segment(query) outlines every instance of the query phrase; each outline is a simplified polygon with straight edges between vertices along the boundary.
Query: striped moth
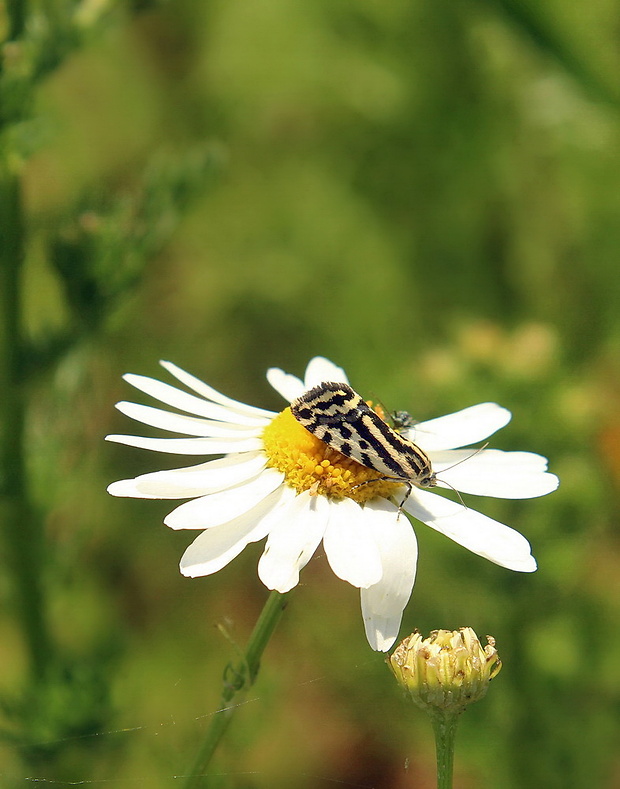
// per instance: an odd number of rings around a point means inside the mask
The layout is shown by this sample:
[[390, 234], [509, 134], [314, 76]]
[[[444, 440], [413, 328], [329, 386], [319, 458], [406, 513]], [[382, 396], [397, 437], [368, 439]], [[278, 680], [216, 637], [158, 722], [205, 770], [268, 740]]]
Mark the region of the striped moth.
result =
[[[291, 413], [301, 425], [327, 445], [364, 466], [377, 471], [381, 476], [376, 480], [393, 480], [408, 486], [408, 492], [403, 501], [409, 496], [412, 487], [431, 488], [437, 484], [437, 479], [427, 455], [417, 446], [383, 421], [349, 385], [344, 383], [324, 382], [308, 391], [291, 403]], [[399, 424], [396, 418], [397, 427], [408, 426]]]

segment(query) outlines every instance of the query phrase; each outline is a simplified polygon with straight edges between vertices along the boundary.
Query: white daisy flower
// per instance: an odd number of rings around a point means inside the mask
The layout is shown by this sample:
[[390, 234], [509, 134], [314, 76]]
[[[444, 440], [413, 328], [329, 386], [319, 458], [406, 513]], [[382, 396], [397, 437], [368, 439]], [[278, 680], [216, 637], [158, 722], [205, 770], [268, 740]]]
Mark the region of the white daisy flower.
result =
[[[232, 400], [171, 363], [161, 362], [164, 368], [195, 395], [149, 377], [130, 374], [123, 377], [132, 386], [183, 414], [125, 401], [116, 405], [122, 413], [144, 424], [187, 436], [181, 439], [109, 435], [107, 440], [145, 449], [176, 454], [221, 457], [187, 467], [150, 473], [111, 484], [107, 490], [114, 496], [161, 499], [189, 499], [166, 516], [165, 523], [173, 529], [195, 529], [201, 532], [183, 554], [179, 570], [188, 577], [208, 576], [224, 567], [250, 543], [268, 538], [258, 565], [259, 577], [268, 589], [286, 593], [298, 583], [300, 573], [321, 543], [334, 574], [361, 589], [361, 604], [367, 638], [373, 649], [386, 652], [397, 638], [403, 612], [412, 592], [417, 565], [417, 541], [408, 519], [399, 515], [399, 506], [407, 489], [400, 481], [378, 479], [376, 472], [335, 451], [300, 425], [288, 407], [278, 414]], [[461, 449], [485, 439], [510, 421], [511, 412], [494, 403], [482, 403], [401, 431], [428, 455], [439, 486], [470, 494], [516, 499], [542, 496], [557, 488], [558, 478], [546, 471], [547, 459], [533, 453]], [[409, 514], [477, 554], [501, 566], [525, 573], [537, 569], [528, 541], [517, 531], [457, 502], [414, 486], [401, 507]], [[324, 381], [349, 383], [344, 371], [325, 358], [315, 357], [307, 366], [304, 381], [275, 367], [267, 372], [268, 381], [289, 403]]]

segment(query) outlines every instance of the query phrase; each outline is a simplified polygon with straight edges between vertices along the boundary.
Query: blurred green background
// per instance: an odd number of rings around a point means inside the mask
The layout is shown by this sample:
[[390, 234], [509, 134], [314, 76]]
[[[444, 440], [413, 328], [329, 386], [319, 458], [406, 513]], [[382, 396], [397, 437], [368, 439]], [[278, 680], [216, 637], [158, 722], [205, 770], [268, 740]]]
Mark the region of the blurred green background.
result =
[[[511, 409], [514, 421], [493, 440], [494, 447], [542, 452], [563, 482], [557, 494], [529, 502], [470, 500], [468, 504], [521, 530], [531, 542], [540, 567], [535, 575], [510, 574], [419, 526], [420, 571], [400, 634], [466, 625], [495, 636], [504, 667], [486, 700], [466, 713], [458, 730], [456, 787], [620, 788], [620, 559], [617, 518], [620, 471], [620, 116], [620, 8], [610, 0], [578, 4], [516, 0], [295, 0], [127, 2], [9, 0], [1, 9], [0, 135], [3, 464], [0, 475], [5, 557], [0, 578], [0, 773], [4, 786], [171, 787], [181, 784], [218, 700], [222, 672], [244, 644], [267, 596], [255, 573], [262, 546], [254, 544], [218, 575], [192, 581], [179, 576], [177, 561], [193, 535], [164, 528], [168, 503], [112, 499], [104, 490], [109, 482], [184, 461], [102, 442], [107, 432], [144, 432], [112, 409], [116, 401], [135, 397], [120, 375], [128, 371], [166, 378], [156, 361], [168, 358], [236, 399], [277, 410], [284, 405], [263, 377], [270, 365], [301, 375], [309, 358], [320, 353], [345, 367], [357, 391], [425, 419], [491, 399]], [[405, 704], [382, 659], [365, 644], [357, 591], [335, 578], [320, 553], [309, 564], [263, 661], [261, 672], [212, 767], [212, 786], [235, 789], [349, 787], [397, 789], [434, 787], [434, 749], [429, 722]]]

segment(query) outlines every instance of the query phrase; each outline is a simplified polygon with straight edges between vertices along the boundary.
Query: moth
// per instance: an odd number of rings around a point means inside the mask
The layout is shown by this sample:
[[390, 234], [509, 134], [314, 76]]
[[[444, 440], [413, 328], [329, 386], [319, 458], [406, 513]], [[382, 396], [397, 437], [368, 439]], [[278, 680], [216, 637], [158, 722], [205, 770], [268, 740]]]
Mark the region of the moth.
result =
[[291, 403], [291, 411], [296, 420], [311, 433], [333, 449], [380, 474], [377, 480], [393, 480], [408, 486], [408, 491], [400, 507], [409, 496], [413, 487], [432, 488], [438, 483], [428, 456], [415, 444], [396, 431], [409, 425], [406, 418], [412, 419], [406, 412], [397, 412], [395, 422], [396, 429], [392, 428], [346, 383], [324, 382], [308, 391]]

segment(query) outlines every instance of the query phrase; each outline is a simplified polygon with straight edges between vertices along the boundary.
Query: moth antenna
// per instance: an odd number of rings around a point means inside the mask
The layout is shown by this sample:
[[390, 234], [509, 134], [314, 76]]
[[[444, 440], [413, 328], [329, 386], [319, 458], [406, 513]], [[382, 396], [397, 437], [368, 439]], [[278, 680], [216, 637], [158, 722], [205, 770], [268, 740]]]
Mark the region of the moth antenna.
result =
[[444, 485], [445, 485], [451, 489], [457, 496], [462, 506], [467, 510], [468, 508], [465, 503], [459, 491], [453, 486], [449, 483], [442, 481]]
[[477, 449], [473, 452], [471, 454], [450, 466], [444, 469], [438, 473], [443, 473], [469, 460], [474, 457], [485, 449], [489, 444], [487, 441], [483, 446]]
[[[483, 446], [474, 451], [473, 453], [457, 462], [445, 469], [441, 472], [442, 473], [453, 468], [474, 457], [482, 451], [487, 447], [489, 442], [486, 442]], [[449, 483], [442, 479], [441, 482], [455, 492], [460, 502], [465, 509], [468, 509], [464, 502], [460, 493], [456, 488]]]

